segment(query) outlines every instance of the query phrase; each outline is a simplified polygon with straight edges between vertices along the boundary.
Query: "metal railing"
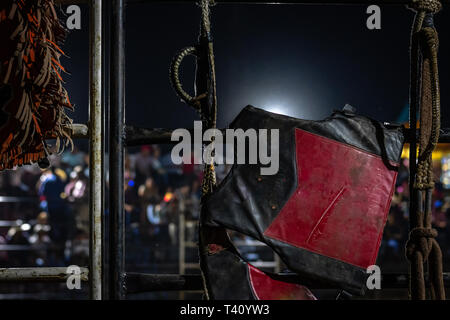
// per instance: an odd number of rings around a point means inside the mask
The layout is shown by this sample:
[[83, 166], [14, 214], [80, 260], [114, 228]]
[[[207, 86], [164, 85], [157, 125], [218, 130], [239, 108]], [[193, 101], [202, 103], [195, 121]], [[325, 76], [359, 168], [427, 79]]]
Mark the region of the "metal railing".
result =
[[[410, 0], [215, 0], [215, 3], [220, 4], [316, 4], [320, 5], [333, 4], [345, 4], [370, 5], [375, 4], [398, 5], [402, 5], [407, 4], [411, 2]], [[152, 3], [194, 3], [198, 0], [126, 0], [127, 4], [129, 3], [133, 4]], [[69, 4], [84, 4], [89, 2], [89, 0], [56, 0], [57, 3], [68, 5]], [[450, 0], [441, 0], [443, 4], [450, 3]]]
[[[73, 125], [72, 138], [84, 138], [89, 137], [90, 143], [90, 200], [90, 218], [91, 222], [90, 235], [90, 274], [88, 278], [88, 268], [82, 268], [82, 280], [90, 282], [90, 298], [95, 299], [102, 299], [102, 245], [103, 241], [102, 226], [103, 198], [103, 159], [104, 151], [103, 140], [105, 135], [103, 124], [105, 114], [102, 101], [102, 80], [104, 73], [102, 62], [103, 58], [102, 51], [102, 4], [103, 0], [90, 0], [83, 3], [89, 3], [90, 21], [90, 86], [89, 121], [88, 126], [81, 124]], [[0, 281], [65, 281], [67, 277], [66, 268], [54, 267], [38, 267], [34, 268], [10, 268], [0, 269]], [[2, 202], [13, 200], [2, 196]]]
[[[64, 5], [75, 4], [89, 4], [90, 20], [90, 89], [89, 121], [88, 126], [82, 124], [74, 125], [73, 138], [90, 138], [90, 217], [91, 221], [90, 244], [90, 268], [82, 268], [82, 280], [90, 282], [90, 299], [123, 299], [126, 293], [165, 290], [203, 290], [201, 275], [176, 275], [125, 273], [125, 241], [123, 175], [124, 171], [124, 147], [145, 144], [171, 143], [171, 129], [140, 128], [125, 125], [125, 27], [124, 23], [125, 3], [195, 3], [195, 0], [162, 1], [158, 0], [113, 0], [109, 1], [95, 0], [57, 0], [56, 2]], [[109, 130], [110, 134], [109, 161], [110, 193], [115, 196], [109, 197], [109, 271], [104, 273], [103, 250], [106, 239], [102, 224], [104, 205], [104, 173], [105, 103], [102, 98], [103, 84], [102, 80], [106, 74], [103, 65], [104, 42], [102, 29], [105, 24], [102, 6], [109, 6], [107, 11], [111, 22], [110, 35], [110, 57], [109, 74], [114, 76], [110, 77], [109, 90], [110, 109]], [[66, 281], [65, 268], [47, 267], [45, 268], [12, 268], [0, 269], [0, 281]], [[219, 4], [236, 4], [240, 3], [257, 4], [367, 4], [404, 5], [411, 0], [279, 0], [275, 1], [253, 0], [215, 0]], [[383, 275], [382, 284], [384, 288], [406, 288], [408, 279], [406, 274]], [[277, 276], [281, 281], [295, 282], [299, 279], [290, 273]], [[439, 142], [450, 143], [450, 129], [443, 129]], [[406, 130], [407, 142], [416, 143], [418, 135]], [[450, 284], [449, 274], [444, 274], [446, 287]], [[317, 284], [310, 284], [311, 288], [330, 288]], [[449, 4], [450, 0], [441, 0], [445, 4]], [[108, 293], [103, 289], [108, 285]]]

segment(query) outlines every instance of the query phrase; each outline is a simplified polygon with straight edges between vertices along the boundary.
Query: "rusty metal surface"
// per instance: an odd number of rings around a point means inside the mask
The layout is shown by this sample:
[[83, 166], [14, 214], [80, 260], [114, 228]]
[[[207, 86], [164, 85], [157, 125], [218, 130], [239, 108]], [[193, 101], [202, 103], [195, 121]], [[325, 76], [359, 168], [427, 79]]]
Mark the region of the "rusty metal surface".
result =
[[[66, 281], [70, 274], [66, 273], [68, 268], [62, 267], [39, 267], [37, 268], [0, 268], [0, 282], [17, 282], [40, 281], [45, 281], [62, 282]], [[82, 267], [80, 277], [81, 281], [88, 281], [88, 277], [89, 273], [88, 268]]]
[[89, 203], [90, 221], [90, 268], [91, 272], [90, 287], [90, 297], [94, 300], [101, 300], [102, 296], [102, 226], [103, 190], [102, 175], [103, 171], [104, 157], [103, 142], [104, 134], [103, 130], [104, 112], [102, 105], [102, 81], [103, 77], [102, 58], [102, 0], [91, 0], [90, 6], [90, 95], [89, 116], [90, 150], [89, 165], [90, 199]]
[[83, 138], [88, 138], [88, 134], [89, 130], [87, 125], [83, 124], [72, 124], [72, 138], [76, 139]]
[[[87, 125], [83, 124], [72, 124], [72, 127], [71, 138], [76, 139], [81, 139], [88, 138], [88, 132], [89, 130]], [[45, 139], [53, 139], [56, 137], [52, 136], [46, 136]]]

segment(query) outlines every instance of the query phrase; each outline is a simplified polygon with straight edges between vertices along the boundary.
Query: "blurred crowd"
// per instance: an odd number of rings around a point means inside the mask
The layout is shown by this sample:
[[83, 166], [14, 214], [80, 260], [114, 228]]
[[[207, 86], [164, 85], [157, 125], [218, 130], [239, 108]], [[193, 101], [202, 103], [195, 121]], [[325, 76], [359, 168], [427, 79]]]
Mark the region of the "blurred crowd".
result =
[[[26, 166], [13, 171], [2, 172], [0, 176], [0, 248], [0, 267], [49, 266], [88, 265], [89, 245], [89, 185], [88, 154], [76, 149], [51, 159], [52, 166], [44, 171], [35, 166]], [[170, 152], [162, 152], [158, 146], [143, 146], [133, 152], [126, 154], [124, 188], [125, 197], [127, 270], [136, 271], [178, 273], [180, 215], [187, 221], [194, 221], [198, 218], [201, 194], [202, 166], [190, 164], [174, 165], [170, 157]], [[408, 161], [404, 159], [399, 172], [390, 212], [381, 245], [378, 263], [386, 271], [407, 271], [397, 269], [406, 263], [404, 249], [408, 234]], [[445, 258], [450, 256], [448, 241], [450, 236], [449, 216], [450, 212], [450, 194], [437, 182], [433, 199], [433, 225], [439, 232], [438, 240]], [[196, 242], [196, 223], [190, 223], [191, 229], [186, 231], [186, 241]], [[223, 179], [229, 170], [229, 166], [219, 166], [217, 170], [218, 180]], [[197, 259], [197, 253], [193, 249], [191, 259]], [[247, 252], [255, 255], [256, 249]], [[448, 260], [443, 270], [448, 270]]]
[[[84, 266], [88, 265], [89, 245], [89, 156], [84, 152], [76, 149], [72, 152], [65, 152], [60, 156], [51, 157], [51, 168], [42, 170], [36, 166], [25, 166], [13, 171], [4, 171], [0, 176], [0, 205], [0, 244], [9, 245], [6, 250], [0, 250], [0, 266], [14, 267], [33, 266], [66, 266], [73, 264]], [[131, 270], [145, 270], [155, 272], [176, 272], [178, 268], [179, 222], [181, 213], [186, 221], [195, 221], [198, 217], [201, 192], [202, 166], [193, 164], [173, 165], [169, 153], [163, 154], [158, 146], [142, 146], [138, 151], [125, 154], [124, 182], [127, 267]], [[196, 242], [196, 223], [191, 223], [186, 231], [186, 240]], [[218, 179], [222, 179], [229, 167], [221, 166], [217, 169]], [[108, 190], [108, 176], [105, 183]], [[108, 209], [105, 213], [107, 222]], [[196, 253], [191, 259], [196, 259]]]
[[[405, 246], [408, 239], [409, 223], [409, 188], [408, 184], [409, 176], [409, 159], [402, 159], [391, 204], [390, 210], [384, 231], [377, 263], [386, 272], [398, 272], [397, 268], [401, 268], [405, 271], [408, 263], [405, 257]], [[432, 216], [432, 227], [438, 231], [438, 235], [437, 240], [440, 245], [443, 255], [444, 271], [448, 271], [450, 267], [450, 248], [449, 244], [450, 236], [450, 190], [445, 189], [439, 179], [441, 175], [441, 166], [436, 160], [434, 164], [435, 187], [433, 191]]]

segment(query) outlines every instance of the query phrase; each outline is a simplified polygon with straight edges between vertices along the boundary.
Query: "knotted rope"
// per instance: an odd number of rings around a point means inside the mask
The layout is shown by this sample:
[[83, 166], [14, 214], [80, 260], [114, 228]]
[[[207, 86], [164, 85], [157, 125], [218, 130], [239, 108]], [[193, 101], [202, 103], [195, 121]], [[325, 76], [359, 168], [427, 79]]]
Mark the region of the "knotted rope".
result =
[[411, 229], [406, 246], [406, 256], [410, 263], [410, 295], [412, 299], [426, 299], [426, 293], [424, 269], [424, 263], [428, 261], [430, 284], [430, 295], [432, 299], [445, 299], [445, 291], [442, 273], [442, 253], [436, 240], [437, 231], [431, 227], [431, 199], [434, 186], [432, 158], [432, 153], [438, 143], [440, 126], [440, 97], [437, 53], [438, 49], [438, 36], [433, 24], [433, 15], [441, 10], [442, 6], [439, 0], [413, 0], [409, 8], [416, 12], [415, 20], [411, 36], [411, 82], [410, 95], [411, 105], [420, 106], [420, 120], [419, 153], [416, 176], [410, 178], [414, 180], [414, 196], [417, 202], [415, 206], [415, 212], [411, 212]]

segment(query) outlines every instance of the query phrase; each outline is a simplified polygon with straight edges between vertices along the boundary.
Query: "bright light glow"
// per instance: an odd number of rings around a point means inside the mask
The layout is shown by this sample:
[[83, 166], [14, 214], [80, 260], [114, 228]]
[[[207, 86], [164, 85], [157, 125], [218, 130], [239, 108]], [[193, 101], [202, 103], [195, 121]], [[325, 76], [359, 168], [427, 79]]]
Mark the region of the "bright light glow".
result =
[[287, 109], [280, 105], [272, 105], [268, 107], [263, 108], [266, 110], [270, 112], [284, 115], [288, 115]]

